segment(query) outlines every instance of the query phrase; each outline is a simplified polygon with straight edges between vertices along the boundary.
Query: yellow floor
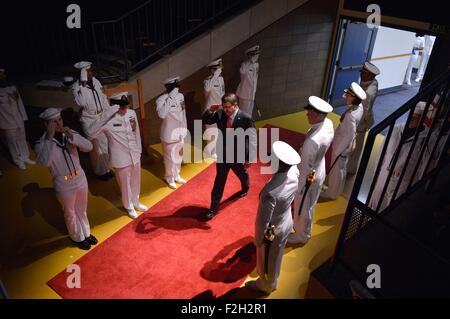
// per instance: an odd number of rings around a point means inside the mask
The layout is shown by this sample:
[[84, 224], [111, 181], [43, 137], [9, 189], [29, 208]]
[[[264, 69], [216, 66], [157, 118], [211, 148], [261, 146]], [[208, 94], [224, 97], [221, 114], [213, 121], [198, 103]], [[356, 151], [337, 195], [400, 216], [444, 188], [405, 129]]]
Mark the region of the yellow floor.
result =
[[[66, 235], [65, 227], [59, 207], [53, 192], [50, 174], [46, 168], [38, 166], [31, 166], [25, 171], [21, 171], [2, 158], [0, 164], [4, 174], [0, 179], [2, 206], [0, 218], [0, 276], [11, 298], [61, 298], [45, 283], [79, 258], [87, 253], [71, 245]], [[311, 241], [303, 248], [286, 248], [278, 289], [268, 298], [300, 298], [304, 297], [311, 271], [332, 255], [347, 202], [341, 196], [338, 200], [317, 205]], [[93, 234], [102, 242], [131, 221], [122, 209], [118, 187], [114, 179], [106, 183], [95, 180], [89, 180], [89, 197], [88, 212]], [[143, 161], [141, 197], [143, 203], [150, 207], [172, 192], [162, 180], [163, 170], [161, 147], [158, 143], [149, 149], [153, 161]], [[309, 127], [305, 111], [264, 121], [257, 122], [257, 128], [268, 123], [296, 131], [305, 133]], [[183, 165], [182, 176], [188, 180], [203, 170], [209, 164], [203, 163], [189, 164]], [[336, 127], [339, 122], [339, 117], [333, 112], [330, 116]], [[209, 203], [209, 194], [204, 200]]]

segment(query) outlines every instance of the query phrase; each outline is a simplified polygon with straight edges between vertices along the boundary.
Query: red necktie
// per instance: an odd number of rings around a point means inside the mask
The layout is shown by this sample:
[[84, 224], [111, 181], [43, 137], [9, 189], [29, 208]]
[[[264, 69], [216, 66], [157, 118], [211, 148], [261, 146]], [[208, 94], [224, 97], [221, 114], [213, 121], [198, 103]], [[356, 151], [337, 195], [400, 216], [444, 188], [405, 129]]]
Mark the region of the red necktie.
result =
[[232, 128], [232, 126], [231, 117], [228, 117], [226, 125], [227, 128]]

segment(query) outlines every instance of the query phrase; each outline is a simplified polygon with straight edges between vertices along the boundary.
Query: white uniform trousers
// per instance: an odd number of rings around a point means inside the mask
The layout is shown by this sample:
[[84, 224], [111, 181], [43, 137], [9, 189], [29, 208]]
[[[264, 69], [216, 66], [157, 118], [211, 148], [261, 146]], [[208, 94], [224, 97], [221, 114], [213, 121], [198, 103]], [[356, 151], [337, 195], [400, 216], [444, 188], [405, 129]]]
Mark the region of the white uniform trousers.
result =
[[355, 140], [355, 148], [349, 157], [347, 165], [347, 173], [350, 174], [356, 174], [358, 169], [360, 157], [361, 156], [364, 144], [365, 136], [366, 132], [364, 131], [365, 132], [356, 131]]
[[91, 163], [95, 174], [99, 176], [106, 174], [110, 171], [109, 166], [108, 140], [104, 133], [100, 133], [95, 139], [89, 140], [93, 143], [93, 148], [90, 154]]
[[25, 129], [23, 126], [22, 128], [10, 129], [2, 130], [3, 136], [8, 148], [12, 158], [13, 162], [18, 165], [24, 162], [24, 160], [28, 159], [30, 155], [29, 152], [28, 145], [26, 139]]
[[253, 118], [252, 113], [253, 115], [253, 110], [255, 102], [254, 100], [239, 98], [239, 109], [244, 112], [251, 116]]
[[348, 157], [341, 156], [336, 160], [335, 156], [339, 154], [333, 154], [332, 158], [331, 163], [335, 163], [328, 175], [328, 189], [323, 193], [319, 196], [326, 198], [335, 200], [341, 195], [344, 189], [347, 173], [347, 167]]
[[139, 199], [141, 180], [141, 162], [121, 168], [116, 168], [115, 171], [116, 178], [120, 188], [121, 192], [122, 202], [125, 209], [130, 209], [134, 208], [134, 204], [138, 203]]
[[320, 195], [320, 190], [322, 183], [319, 185], [311, 185], [307, 193], [302, 207], [302, 211], [300, 215], [298, 213], [301, 203], [303, 196], [304, 195], [298, 192], [297, 193], [294, 199], [294, 210], [293, 214], [294, 218], [294, 224], [295, 234], [290, 234], [288, 242], [293, 243], [301, 243], [305, 244], [311, 237], [312, 227], [313, 217], [314, 219], [315, 206]]
[[170, 143], [162, 141], [162, 144], [164, 156], [165, 178], [177, 178], [180, 174], [184, 143], [185, 142], [181, 141]]
[[277, 235], [274, 240], [270, 245], [269, 251], [268, 266], [267, 271], [269, 272], [265, 275], [266, 248], [265, 243], [257, 247], [257, 262], [256, 269], [259, 276], [258, 281], [260, 281], [264, 290], [273, 290], [277, 288], [281, 267], [284, 250], [289, 235], [289, 231], [282, 234]]
[[55, 193], [57, 198], [61, 204], [64, 212], [64, 218], [69, 235], [72, 240], [76, 242], [81, 242], [90, 236], [90, 227], [87, 215], [88, 185], [86, 184], [85, 186], [71, 190], [59, 192]]

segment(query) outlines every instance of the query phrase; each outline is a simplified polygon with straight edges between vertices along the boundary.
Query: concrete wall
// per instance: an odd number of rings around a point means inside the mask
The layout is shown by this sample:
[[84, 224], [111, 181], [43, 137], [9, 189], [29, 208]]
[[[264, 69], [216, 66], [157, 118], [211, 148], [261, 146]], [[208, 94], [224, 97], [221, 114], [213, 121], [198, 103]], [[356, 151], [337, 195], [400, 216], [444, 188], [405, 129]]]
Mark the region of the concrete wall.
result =
[[[264, 0], [247, 11], [220, 25], [210, 32], [200, 36], [171, 54], [136, 74], [129, 82], [142, 79], [145, 106], [149, 130], [149, 143], [158, 143], [160, 122], [155, 109], [155, 98], [165, 90], [161, 82], [168, 77], [181, 76], [181, 91], [185, 94], [189, 126], [193, 127], [193, 120], [201, 117], [202, 106], [204, 102], [203, 89], [203, 81], [208, 75], [208, 70], [204, 67], [212, 60], [221, 56], [224, 61], [224, 75], [227, 91], [235, 91], [239, 81], [239, 65], [245, 57], [244, 53], [246, 49], [256, 44], [261, 46], [259, 83], [256, 96], [263, 118], [269, 118], [302, 110], [310, 95], [320, 95], [325, 72], [328, 53], [331, 45], [332, 33], [339, 0]], [[70, 91], [59, 89], [47, 90], [37, 89], [32, 86], [20, 87], [26, 105], [45, 107], [53, 106], [78, 110]], [[137, 101], [137, 97], [133, 95], [133, 101]]]
[[[137, 75], [143, 82], [145, 100], [151, 99], [146, 104], [146, 112], [149, 123], [150, 143], [158, 143], [160, 122], [155, 111], [155, 98], [164, 91], [161, 81], [170, 76], [181, 76], [181, 92], [185, 94], [188, 122], [192, 129], [193, 119], [199, 119], [204, 102], [203, 89], [203, 80], [210, 74], [205, 66], [213, 59], [222, 57], [224, 64], [223, 76], [225, 80], [226, 91], [235, 91], [239, 82], [239, 65], [245, 57], [244, 51], [255, 44], [261, 45], [260, 70], [256, 97], [263, 119], [295, 112], [302, 110], [310, 95], [320, 95], [325, 73], [328, 53], [331, 45], [332, 32], [337, 10], [338, 0], [310, 0], [272, 24], [245, 40], [249, 33], [255, 32], [271, 20], [282, 15], [290, 7], [283, 7], [284, 2], [265, 1], [258, 6], [236, 18], [228, 24], [220, 27], [211, 34], [201, 38], [164, 60]], [[197, 71], [189, 71], [194, 67]]]

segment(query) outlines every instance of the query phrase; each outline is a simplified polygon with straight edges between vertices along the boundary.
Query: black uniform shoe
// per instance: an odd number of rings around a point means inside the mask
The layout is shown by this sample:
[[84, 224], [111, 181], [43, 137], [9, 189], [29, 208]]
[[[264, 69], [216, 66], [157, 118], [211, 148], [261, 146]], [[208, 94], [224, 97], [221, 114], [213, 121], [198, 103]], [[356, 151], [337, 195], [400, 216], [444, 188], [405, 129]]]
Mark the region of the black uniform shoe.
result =
[[85, 239], [84, 241], [78, 242], [76, 242], [76, 243], [80, 249], [84, 250], [88, 250], [92, 247], [91, 246]]
[[89, 237], [84, 240], [91, 245], [95, 245], [99, 242], [98, 241], [93, 235], [90, 235]]
[[109, 174], [110, 173], [107, 173], [103, 175], [96, 175], [97, 179], [101, 180], [102, 181], [107, 181], [111, 178]]
[[217, 211], [212, 210], [208, 210], [208, 211], [205, 216], [205, 218], [204, 216], [205, 220], [209, 221], [210, 220], [217, 214]]
[[246, 190], [242, 190], [238, 193], [238, 197], [242, 198], [246, 196], [247, 196], [248, 192], [248, 189], [244, 189]]

